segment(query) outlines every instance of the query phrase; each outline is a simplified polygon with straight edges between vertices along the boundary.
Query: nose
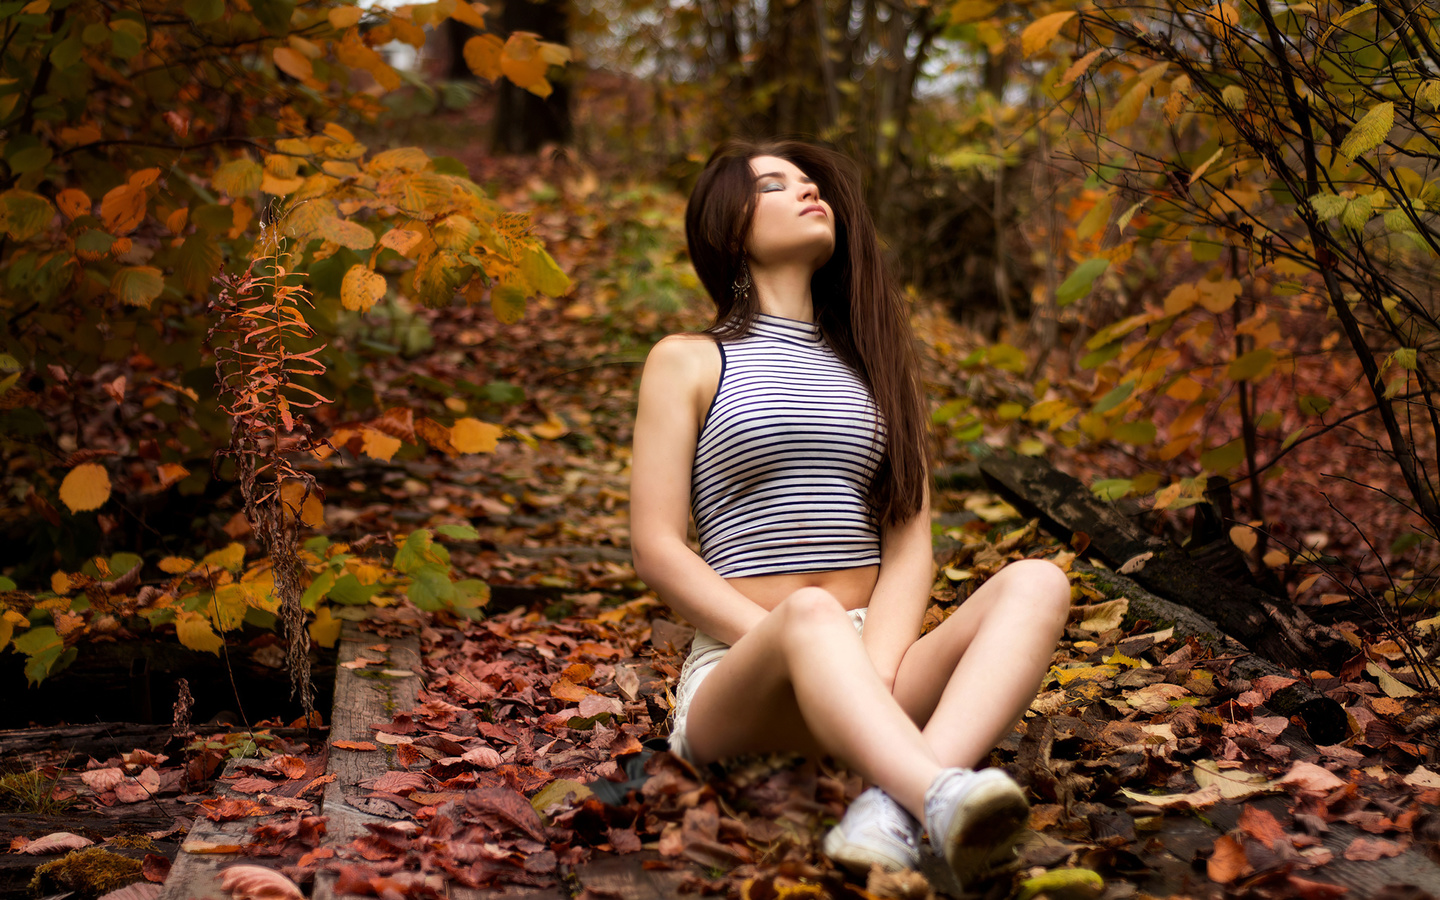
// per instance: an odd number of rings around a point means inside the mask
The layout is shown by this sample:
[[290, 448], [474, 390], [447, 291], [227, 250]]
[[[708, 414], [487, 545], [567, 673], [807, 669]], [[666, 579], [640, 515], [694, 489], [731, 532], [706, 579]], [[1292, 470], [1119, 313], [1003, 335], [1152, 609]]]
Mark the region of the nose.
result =
[[818, 200], [818, 188], [817, 184], [801, 182], [800, 187], [799, 196], [802, 202], [808, 203], [812, 203]]

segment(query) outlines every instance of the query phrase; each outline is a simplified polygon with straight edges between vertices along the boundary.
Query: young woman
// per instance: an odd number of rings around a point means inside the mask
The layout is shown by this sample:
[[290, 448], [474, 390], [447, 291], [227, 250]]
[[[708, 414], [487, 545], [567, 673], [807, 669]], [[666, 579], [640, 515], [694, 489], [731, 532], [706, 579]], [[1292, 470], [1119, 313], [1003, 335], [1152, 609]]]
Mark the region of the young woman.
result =
[[[671, 334], [653, 347], [643, 371], [633, 445], [631, 496], [632, 551], [637, 574], [697, 630], [677, 686], [671, 750], [698, 765], [747, 752], [791, 751], [840, 758], [870, 783], [822, 845], [832, 859], [855, 870], [916, 868], [921, 828], [964, 883], [1014, 846], [1028, 815], [1024, 792], [1000, 769], [974, 769], [1028, 709], [1064, 626], [1071, 593], [1064, 571], [1043, 559], [1012, 562], [983, 584], [941, 625], [919, 638], [934, 575], [929, 506], [927, 420], [906, 301], [886, 272], [854, 164], [836, 152], [794, 140], [756, 144], [732, 141], [714, 151], [688, 200], [686, 227], [691, 261], [717, 308], [716, 323], [703, 334]], [[686, 542], [692, 511], [701, 548], [698, 556]]]

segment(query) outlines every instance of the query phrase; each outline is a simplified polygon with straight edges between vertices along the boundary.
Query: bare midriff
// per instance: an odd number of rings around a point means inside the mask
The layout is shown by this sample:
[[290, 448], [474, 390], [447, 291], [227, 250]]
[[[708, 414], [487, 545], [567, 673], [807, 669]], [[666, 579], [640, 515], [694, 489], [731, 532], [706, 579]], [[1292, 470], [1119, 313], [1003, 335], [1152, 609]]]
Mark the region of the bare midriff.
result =
[[788, 596], [805, 587], [819, 587], [834, 595], [846, 610], [857, 609], [868, 605], [878, 577], [879, 565], [865, 566], [808, 573], [794, 573], [733, 577], [726, 580], [749, 599], [768, 610], [772, 610]]

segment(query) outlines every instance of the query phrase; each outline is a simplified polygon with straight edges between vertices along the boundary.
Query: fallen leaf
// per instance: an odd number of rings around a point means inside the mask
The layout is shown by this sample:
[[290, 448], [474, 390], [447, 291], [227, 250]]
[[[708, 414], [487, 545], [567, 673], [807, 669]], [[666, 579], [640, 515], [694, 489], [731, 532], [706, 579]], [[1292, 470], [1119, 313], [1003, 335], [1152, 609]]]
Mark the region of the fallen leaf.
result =
[[367, 741], [333, 740], [331, 746], [336, 749], [356, 751], [373, 751], [379, 748], [373, 743]]
[[1440, 788], [1440, 774], [1431, 771], [1422, 765], [1417, 768], [1403, 779], [1406, 784], [1414, 787], [1429, 788]]
[[221, 870], [222, 889], [228, 892], [234, 900], [304, 900], [304, 895], [295, 883], [276, 870], [256, 865], [237, 865]]
[[81, 781], [97, 793], [101, 793], [111, 790], [124, 779], [123, 771], [118, 767], [110, 767], [83, 772], [80, 776]]
[[289, 780], [296, 780], [306, 775], [307, 767], [305, 761], [298, 757], [291, 755], [278, 755], [270, 759], [269, 767]]
[[1371, 861], [1400, 855], [1406, 849], [1399, 844], [1385, 839], [1358, 837], [1346, 848], [1343, 855], [1345, 859], [1353, 861]]
[[1240, 842], [1228, 835], [1223, 835], [1216, 839], [1213, 851], [1207, 862], [1207, 875], [1211, 880], [1221, 884], [1227, 884], [1253, 871]]
[[1275, 782], [1276, 786], [1293, 787], [1302, 791], [1320, 793], [1327, 793], [1347, 783], [1327, 770], [1313, 763], [1297, 761], [1286, 774]]
[[42, 855], [60, 853], [94, 845], [94, 840], [69, 832], [55, 832], [25, 844], [19, 851], [29, 855]]
[[165, 881], [170, 871], [172, 863], [168, 857], [152, 852], [145, 855], [142, 864], [142, 875], [147, 881], [158, 884]]

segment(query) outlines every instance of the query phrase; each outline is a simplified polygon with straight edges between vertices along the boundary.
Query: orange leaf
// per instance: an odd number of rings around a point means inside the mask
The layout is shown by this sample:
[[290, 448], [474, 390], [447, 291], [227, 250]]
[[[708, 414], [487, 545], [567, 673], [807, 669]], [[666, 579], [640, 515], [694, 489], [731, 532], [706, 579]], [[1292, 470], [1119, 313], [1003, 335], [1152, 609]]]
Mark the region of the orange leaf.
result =
[[309, 58], [289, 47], [276, 47], [272, 54], [275, 65], [287, 74], [303, 82], [308, 82], [314, 79], [313, 66]]
[[502, 75], [500, 59], [505, 45], [498, 37], [491, 33], [470, 38], [464, 46], [463, 53], [466, 63], [474, 74], [493, 81]]
[[450, 441], [455, 449], [463, 453], [490, 453], [494, 451], [503, 432], [500, 427], [489, 423], [485, 423], [470, 417], [466, 417], [456, 421], [449, 434]]
[[1228, 835], [1223, 835], [1216, 840], [1213, 852], [1207, 863], [1207, 873], [1211, 880], [1223, 884], [1227, 884], [1249, 873], [1252, 868], [1239, 841]]
[[113, 188], [104, 195], [101, 202], [101, 214], [105, 229], [113, 234], [122, 234], [134, 229], [144, 217], [147, 200], [145, 191], [130, 182]]
[[366, 741], [335, 740], [331, 742], [331, 746], [336, 749], [355, 751], [374, 751], [378, 749], [376, 744]]
[[342, 281], [340, 297], [343, 305], [346, 309], [362, 312], [366, 312], [386, 294], [386, 282], [383, 276], [370, 270], [363, 263], [357, 263], [348, 270]]
[[111, 492], [111, 485], [108, 473], [104, 467], [96, 463], [83, 463], [72, 469], [63, 480], [59, 490], [60, 499], [73, 512], [82, 512], [97, 509], [108, 500]]
[[84, 191], [74, 188], [69, 188], [60, 192], [56, 198], [56, 204], [62, 213], [72, 220], [82, 215], [87, 215], [91, 213], [93, 204], [90, 198]]

